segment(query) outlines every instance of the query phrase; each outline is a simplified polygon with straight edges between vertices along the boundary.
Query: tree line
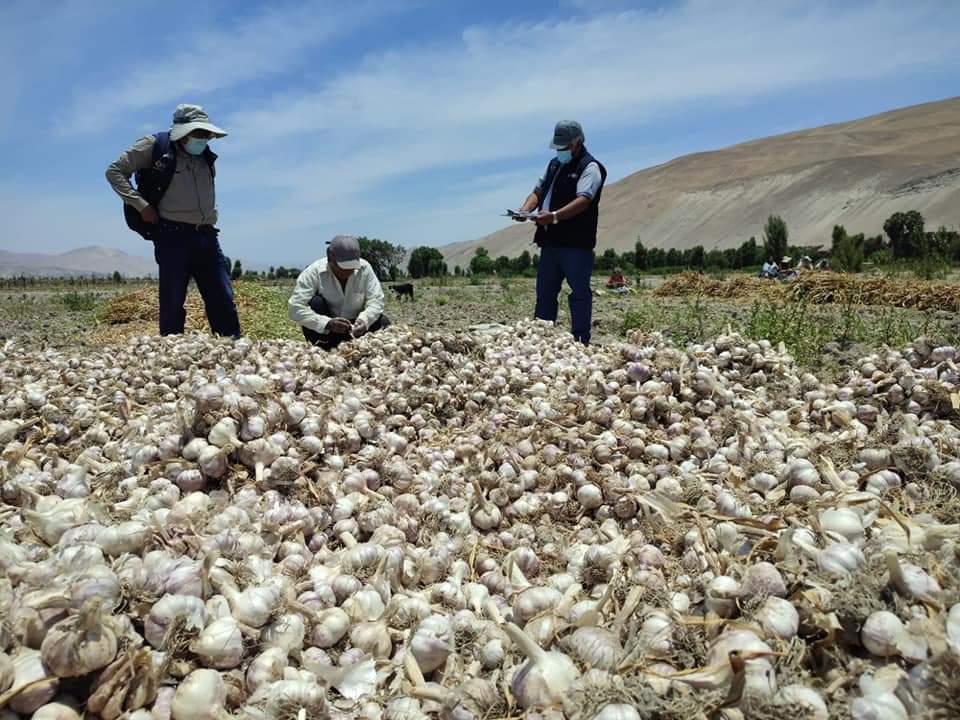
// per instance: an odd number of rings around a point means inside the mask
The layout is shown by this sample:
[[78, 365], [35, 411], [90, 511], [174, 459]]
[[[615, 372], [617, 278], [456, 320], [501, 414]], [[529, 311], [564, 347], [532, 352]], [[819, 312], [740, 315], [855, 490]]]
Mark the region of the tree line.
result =
[[[851, 272], [858, 272], [866, 260], [878, 265], [900, 260], [960, 261], [960, 233], [942, 226], [933, 232], [926, 232], [920, 211], [896, 212], [883, 224], [884, 235], [866, 236], [862, 233], [851, 235], [840, 225], [834, 227], [829, 246], [798, 246], [789, 244], [789, 229], [784, 219], [776, 214], [767, 218], [760, 241], [754, 235], [734, 248], [706, 250], [703, 244], [684, 249], [648, 247], [638, 238], [633, 248], [622, 253], [610, 248], [595, 256], [594, 267], [597, 272], [608, 272], [618, 268], [628, 271], [659, 273], [687, 270], [755, 270], [767, 259], [778, 263], [785, 255], [795, 259], [806, 256], [816, 261], [827, 257], [835, 269]], [[380, 279], [393, 281], [408, 276], [414, 279], [452, 275], [535, 276], [539, 258], [538, 253], [525, 250], [515, 257], [491, 256], [486, 248], [478, 247], [466, 267], [456, 266], [451, 270], [438, 248], [421, 246], [410, 251], [382, 239], [360, 236], [361, 255], [369, 262]], [[267, 272], [245, 271], [237, 259], [231, 266], [233, 279], [295, 279], [300, 273], [299, 268], [271, 267]]]

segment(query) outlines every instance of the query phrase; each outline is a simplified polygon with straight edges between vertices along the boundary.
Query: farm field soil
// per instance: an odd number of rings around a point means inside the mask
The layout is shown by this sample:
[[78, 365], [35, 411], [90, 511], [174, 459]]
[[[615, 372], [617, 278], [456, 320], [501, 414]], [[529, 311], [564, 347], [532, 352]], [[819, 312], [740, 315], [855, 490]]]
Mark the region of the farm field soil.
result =
[[[593, 342], [602, 344], [623, 340], [630, 329], [663, 332], [678, 342], [698, 342], [730, 330], [752, 337], [784, 343], [803, 366], [833, 374], [875, 347], [904, 345], [922, 334], [942, 343], [956, 343], [960, 337], [960, 320], [955, 312], [854, 304], [808, 305], [802, 302], [745, 297], [727, 299], [694, 294], [682, 297], [662, 296], [663, 278], [643, 278], [637, 291], [622, 296], [603, 291], [601, 277], [593, 279], [598, 291], [594, 298]], [[0, 294], [0, 339], [16, 338], [29, 347], [63, 347], [119, 343], [129, 336], [156, 333], [155, 285], [130, 285], [79, 293], [66, 287]], [[398, 299], [385, 282], [386, 313], [394, 323], [432, 331], [464, 331], [475, 324], [512, 324], [532, 315], [535, 302], [535, 283], [533, 279], [515, 278], [472, 283], [461, 280], [416, 283], [415, 300]], [[300, 332], [286, 317], [286, 301], [293, 284], [238, 282], [235, 289], [244, 333], [254, 339], [300, 339]], [[199, 295], [192, 289], [188, 301], [188, 330], [207, 330]], [[566, 288], [560, 296], [558, 324], [562, 327], [570, 326]]]

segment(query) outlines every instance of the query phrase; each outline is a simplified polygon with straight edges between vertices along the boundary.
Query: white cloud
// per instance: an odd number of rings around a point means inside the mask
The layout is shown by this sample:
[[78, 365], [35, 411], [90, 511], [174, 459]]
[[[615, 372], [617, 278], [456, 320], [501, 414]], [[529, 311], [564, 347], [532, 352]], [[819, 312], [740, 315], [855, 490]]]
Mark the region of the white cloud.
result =
[[[281, 74], [302, 62], [305, 53], [341, 33], [362, 23], [373, 15], [385, 12], [368, 0], [355, 0], [347, 7], [316, 0], [307, 1], [278, 8], [269, 7], [224, 27], [197, 31], [184, 28], [160, 34], [156, 42], [159, 51], [143, 60], [132, 62], [114, 83], [93, 92], [88, 87], [78, 92], [64, 116], [59, 130], [66, 134], [95, 132], [109, 126], [126, 112], [194, 97], [198, 98], [257, 79]], [[163, 52], [163, 41], [175, 40], [174, 49]]]
[[[304, 218], [348, 222], [356, 212], [366, 221], [376, 222], [370, 203], [392, 210], [391, 237], [409, 243], [475, 236], [491, 229], [478, 212], [467, 217], [453, 211], [455, 229], [440, 228], [434, 207], [457, 207], [458, 197], [438, 182], [434, 194], [410, 200], [397, 183], [382, 191], [385, 180], [454, 168], [467, 173], [478, 164], [498, 160], [514, 166], [518, 158], [528, 157], [530, 181], [542, 168], [553, 120], [573, 116], [583, 121], [589, 138], [642, 126], [687, 108], [700, 113], [712, 103], [744, 103], [770, 93], [840, 81], [872, 79], [950, 63], [960, 47], [960, 6], [951, 4], [873, 2], [841, 7], [828, 3], [691, 0], [677, 7], [652, 11], [613, 12], [533, 23], [470, 27], [455, 38], [438, 39], [436, 44], [375, 51], [327, 82], [271, 96], [253, 108], [227, 118], [233, 133], [231, 150], [249, 158], [234, 182], [252, 188], [262, 184], [281, 192], [285, 200], [275, 208], [262, 208], [257, 214], [265, 225], [272, 218], [291, 233]], [[502, 211], [500, 202], [486, 213]]]

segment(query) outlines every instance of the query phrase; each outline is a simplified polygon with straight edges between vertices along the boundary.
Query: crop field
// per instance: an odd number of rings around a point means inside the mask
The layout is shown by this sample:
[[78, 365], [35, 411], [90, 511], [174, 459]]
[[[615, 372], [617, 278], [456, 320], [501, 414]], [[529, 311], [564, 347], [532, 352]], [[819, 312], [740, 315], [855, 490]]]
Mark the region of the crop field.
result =
[[[594, 343], [622, 342], [629, 330], [660, 331], [679, 343], [701, 341], [727, 331], [784, 344], [802, 366], [830, 373], [842, 371], [844, 364], [875, 348], [903, 346], [918, 337], [929, 335], [948, 345], [960, 342], [960, 313], [942, 301], [934, 310], [865, 303], [857, 298], [839, 298], [838, 302], [823, 304], [785, 297], [780, 283], [770, 283], [767, 292], [750, 292], [757, 280], [747, 276], [731, 276], [720, 287], [743, 285], [748, 289], [735, 297], [714, 297], [696, 286], [684, 286], [684, 294], [663, 295], [664, 277], [643, 277], [630, 294], [618, 295], [602, 289], [603, 278], [595, 277], [594, 318]], [[122, 285], [91, 291], [78, 291], [64, 287], [0, 294], [0, 338], [16, 337], [30, 345], [79, 346], [116, 342], [131, 335], [156, 333], [155, 285]], [[461, 332], [473, 325], [497, 323], [508, 324], [532, 317], [535, 300], [533, 279], [519, 278], [470, 282], [452, 278], [417, 282], [415, 301], [398, 300], [385, 283], [386, 313], [393, 321], [424, 331]], [[301, 339], [300, 331], [286, 318], [286, 300], [293, 282], [240, 282], [235, 285], [245, 335], [255, 339]], [[192, 289], [188, 301], [188, 329], [206, 331], [206, 323], [199, 295]], [[559, 327], [569, 327], [567, 289], [561, 293]], [[955, 303], [960, 303], [960, 291], [954, 290]]]
[[591, 346], [571, 342], [564, 291], [559, 329], [532, 320], [534, 281], [522, 279], [417, 282], [413, 303], [386, 290], [391, 327], [327, 353], [307, 345], [285, 314], [290, 285], [238, 282], [234, 288], [245, 337], [237, 341], [210, 337], [196, 293], [188, 299], [188, 333], [177, 337], [156, 337], [156, 286], [127, 284], [82, 291], [54, 285], [0, 295], [0, 711], [1, 717], [125, 720], [388, 720], [566, 718], [577, 720], [816, 720], [960, 717], [960, 334], [956, 286], [822, 278], [806, 286], [757, 285], [751, 278], [646, 278], [625, 296], [605, 292], [598, 277]]

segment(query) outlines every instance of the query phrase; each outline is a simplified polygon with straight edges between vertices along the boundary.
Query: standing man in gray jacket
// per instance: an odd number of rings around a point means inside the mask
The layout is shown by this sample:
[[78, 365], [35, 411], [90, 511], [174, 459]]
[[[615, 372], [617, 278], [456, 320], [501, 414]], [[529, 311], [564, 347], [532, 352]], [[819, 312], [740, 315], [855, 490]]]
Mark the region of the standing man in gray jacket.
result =
[[[215, 194], [215, 155], [208, 146], [210, 139], [226, 137], [227, 133], [211, 123], [202, 107], [182, 104], [175, 109], [171, 130], [144, 137], [120, 155], [106, 170], [107, 181], [128, 207], [128, 224], [154, 243], [154, 255], [159, 271], [159, 328], [162, 335], [183, 334], [186, 315], [184, 308], [189, 281], [193, 277], [202, 296], [211, 330], [218, 335], [239, 337], [241, 332], [226, 260], [220, 248], [216, 224], [218, 217]], [[138, 182], [135, 188], [130, 181], [135, 174]]]

